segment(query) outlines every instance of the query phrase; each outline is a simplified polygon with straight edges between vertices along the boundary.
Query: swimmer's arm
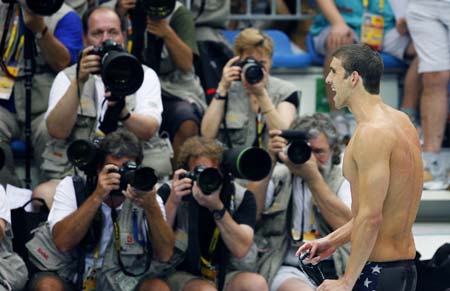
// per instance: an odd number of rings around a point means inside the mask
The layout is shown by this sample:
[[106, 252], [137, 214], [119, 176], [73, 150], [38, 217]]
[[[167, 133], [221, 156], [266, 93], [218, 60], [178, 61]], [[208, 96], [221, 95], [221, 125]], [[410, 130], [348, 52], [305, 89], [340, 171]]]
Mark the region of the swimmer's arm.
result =
[[372, 127], [358, 133], [359, 137], [355, 139], [352, 155], [357, 167], [358, 183], [358, 187], [357, 191], [359, 199], [358, 209], [356, 215], [353, 219], [353, 227], [351, 237], [351, 252], [343, 279], [349, 286], [353, 286], [358, 278], [374, 247], [383, 218], [382, 214], [384, 201], [386, 197], [389, 184], [390, 170], [389, 162], [394, 137], [388, 134], [382, 129]]

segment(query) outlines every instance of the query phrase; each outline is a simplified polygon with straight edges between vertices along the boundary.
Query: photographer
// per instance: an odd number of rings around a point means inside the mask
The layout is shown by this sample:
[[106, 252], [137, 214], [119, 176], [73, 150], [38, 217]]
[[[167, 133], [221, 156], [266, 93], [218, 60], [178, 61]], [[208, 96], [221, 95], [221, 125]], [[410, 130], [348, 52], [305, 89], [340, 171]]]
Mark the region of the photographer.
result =
[[174, 160], [175, 162], [180, 147], [188, 137], [198, 135], [202, 116], [206, 108], [205, 97], [199, 79], [194, 72], [194, 58], [199, 56], [195, 35], [195, 24], [192, 14], [180, 1], [170, 0], [161, 1], [143, 0], [139, 1], [117, 0], [116, 10], [122, 15], [130, 15], [132, 33], [129, 37], [132, 53], [138, 57], [141, 61], [156, 71], [161, 82], [163, 106], [164, 108], [160, 132], [168, 132], [174, 151]]
[[[229, 60], [225, 66], [215, 95], [203, 117], [201, 129], [202, 135], [212, 138], [217, 138], [231, 148], [237, 145], [251, 145], [266, 148], [268, 140], [268, 129], [287, 129], [297, 114], [300, 100], [300, 93], [292, 84], [269, 75], [272, 63], [272, 58], [274, 47], [272, 39], [263, 32], [253, 28], [247, 28], [240, 32], [234, 42], [234, 52], [237, 56]], [[249, 66], [249, 61], [253, 62], [253, 66]]]
[[[34, 158], [37, 164], [41, 163], [41, 155], [45, 147], [48, 136], [43, 120], [43, 114], [47, 108], [50, 88], [56, 73], [65, 68], [76, 61], [78, 51], [82, 49], [81, 26], [81, 21], [78, 15], [68, 6], [64, 4], [53, 14], [45, 16], [39, 15], [22, 4], [12, 0], [10, 1], [0, 1], [0, 35], [4, 38], [0, 50], [2, 54], [0, 65], [0, 81], [2, 88], [0, 95], [0, 147], [6, 152], [6, 165], [0, 172], [0, 183], [5, 185], [9, 183], [20, 187], [21, 183], [15, 172], [13, 157], [10, 147], [11, 139], [24, 139], [26, 110], [25, 67], [25, 45], [30, 43], [34, 50], [32, 75], [31, 98], [31, 138], [34, 151]], [[33, 37], [24, 39], [24, 28], [30, 29]], [[36, 6], [45, 5], [47, 1], [33, 1]]]
[[[64, 176], [72, 174], [72, 168], [65, 154], [68, 144], [75, 139], [83, 139], [92, 140], [95, 136], [114, 131], [118, 125], [125, 127], [146, 143], [150, 143], [152, 137], [157, 136], [157, 131], [161, 122], [161, 116], [162, 108], [159, 81], [154, 71], [147, 67], [143, 66], [143, 82], [134, 94], [126, 96], [113, 96], [113, 92], [108, 90], [103, 79], [97, 74], [102, 68], [102, 59], [99, 51], [108, 51], [105, 42], [114, 44], [115, 47], [124, 45], [125, 39], [125, 27], [121, 25], [121, 20], [115, 11], [104, 7], [98, 7], [87, 11], [83, 17], [83, 35], [86, 46], [77, 65], [72, 66], [58, 74], [53, 83], [50, 94], [49, 105], [45, 116], [48, 132], [52, 138], [48, 144], [43, 156], [44, 161], [41, 167], [49, 178], [58, 179]], [[46, 196], [50, 201], [56, 185], [56, 181], [51, 181], [35, 190], [36, 196]], [[159, 157], [151, 155], [146, 151], [148, 147], [144, 147], [144, 165], [150, 165], [157, 171], [164, 171], [161, 167], [149, 164], [149, 160], [157, 161]], [[111, 101], [115, 97], [117, 101]]]
[[[84, 242], [85, 236], [93, 230], [95, 239], [87, 249], [84, 263], [83, 284], [87, 290], [132, 290], [138, 285], [137, 290], [169, 290], [164, 282], [155, 277], [163, 275], [158, 267], [153, 266], [159, 262], [151, 262], [151, 268], [136, 276], [132, 276], [128, 273], [136, 274], [142, 270], [145, 262], [152, 260], [167, 262], [171, 258], [174, 245], [174, 238], [172, 230], [165, 220], [165, 210], [162, 200], [156, 193], [155, 187], [149, 191], [140, 190], [128, 184], [125, 190], [121, 188], [121, 181], [120, 168], [124, 166], [126, 162], [133, 161], [139, 164], [142, 159], [142, 150], [139, 140], [131, 133], [124, 130], [118, 130], [109, 134], [100, 142], [99, 151], [103, 158], [99, 161], [95, 189], [77, 209], [77, 203], [78, 195], [72, 177], [66, 177], [58, 185], [53, 206], [49, 215], [48, 220], [54, 243], [59, 251], [65, 253], [79, 251], [78, 246]], [[73, 281], [65, 282], [54, 274], [44, 273], [38, 273], [31, 284], [31, 290], [44, 290], [45, 286], [52, 286], [52, 290], [65, 290]], [[151, 252], [146, 252], [148, 245], [146, 240], [150, 240]], [[78, 268], [74, 268], [72, 276], [76, 274]], [[62, 269], [64, 264], [58, 264]]]
[[[11, 215], [5, 191], [2, 185], [0, 185], [0, 290], [22, 290], [28, 278], [28, 272], [25, 263], [19, 255], [13, 252], [12, 242], [13, 234], [11, 228]], [[4, 166], [4, 154], [0, 148], [0, 169]]]
[[[342, 175], [342, 169], [340, 165], [340, 156], [341, 152], [337, 132], [330, 119], [322, 113], [317, 113], [313, 115], [298, 118], [292, 123], [291, 128], [305, 133], [312, 154], [304, 164], [294, 164], [282, 150], [291, 142], [280, 136], [283, 132], [279, 130], [270, 130], [269, 150], [275, 164], [277, 156], [284, 164], [274, 165], [273, 174], [267, 178], [258, 182], [251, 182], [248, 186], [255, 194], [258, 207], [257, 217], [258, 221], [258, 227], [255, 234], [255, 242], [259, 249], [264, 249], [258, 262], [258, 272], [268, 279], [271, 290], [285, 291], [290, 290], [315, 290], [316, 286], [298, 267], [298, 259], [295, 255], [299, 245], [305, 242], [327, 234], [347, 222], [351, 219], [351, 196], [349, 184]], [[343, 273], [348, 255], [348, 249], [340, 248], [336, 254], [319, 265], [327, 278], [335, 278]]]
[[250, 290], [261, 291], [268, 290], [266, 281], [261, 275], [244, 270], [239, 272], [233, 265], [228, 264], [228, 258], [242, 259], [249, 254], [252, 245], [256, 206], [253, 194], [232, 181], [229, 175], [221, 173], [223, 177], [222, 184], [218, 189], [209, 193], [204, 193], [199, 183], [186, 176], [188, 169], [192, 174], [198, 166], [220, 169], [224, 147], [214, 140], [202, 137], [192, 137], [185, 142], [181, 148], [178, 158], [179, 169], [175, 172], [169, 197], [166, 203], [166, 209], [168, 221], [175, 229], [184, 229], [188, 234], [188, 245], [183, 264], [179, 266], [177, 272], [169, 276], [167, 281], [172, 290], [229, 290]]

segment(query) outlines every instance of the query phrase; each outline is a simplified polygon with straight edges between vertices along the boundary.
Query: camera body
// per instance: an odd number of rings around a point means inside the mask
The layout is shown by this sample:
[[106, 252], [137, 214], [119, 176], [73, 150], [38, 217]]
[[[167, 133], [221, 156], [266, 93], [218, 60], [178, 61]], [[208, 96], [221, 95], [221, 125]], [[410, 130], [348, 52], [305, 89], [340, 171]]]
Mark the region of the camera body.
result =
[[122, 166], [117, 169], [110, 170], [109, 173], [116, 172], [120, 174], [120, 186], [118, 190], [114, 190], [110, 192], [110, 195], [122, 195], [122, 191], [126, 189], [128, 184], [129, 184], [136, 189], [142, 191], [150, 191], [157, 182], [157, 178], [155, 174], [153, 169], [149, 167], [140, 167], [133, 161], [126, 161]]
[[100, 56], [101, 60], [101, 70], [93, 74], [100, 74], [105, 85], [105, 88], [111, 91], [112, 98], [108, 98], [113, 101], [136, 92], [141, 87], [144, 77], [144, 72], [140, 61], [133, 55], [129, 53], [119, 44], [108, 38], [101, 46], [95, 46], [93, 50], [89, 53], [91, 54]]
[[302, 131], [296, 130], [283, 130], [280, 136], [288, 140], [289, 142], [288, 146], [286, 147], [285, 152], [288, 156], [289, 160], [295, 164], [302, 164], [309, 160], [311, 156], [311, 149], [307, 143], [308, 138], [306, 133]]
[[[108, 39], [100, 46], [94, 46], [93, 51], [92, 49], [91, 54], [94, 54], [99, 56], [103, 59], [107, 54], [113, 51], [119, 52], [123, 52], [125, 51], [121, 45], [117, 43], [110, 39]], [[98, 72], [99, 75], [102, 72]]]
[[264, 77], [263, 65], [260, 62], [253, 58], [248, 58], [244, 60], [236, 62], [232, 65], [237, 66], [238, 66], [242, 68], [242, 72], [244, 75], [248, 83], [253, 84], [259, 83]]
[[184, 178], [188, 178], [192, 180], [192, 181], [196, 181], [199, 187], [205, 195], [209, 195], [213, 192], [220, 188], [222, 184], [222, 176], [218, 169], [210, 167], [210, 168], [201, 165], [194, 168], [193, 172], [188, 172], [179, 176], [180, 179]]

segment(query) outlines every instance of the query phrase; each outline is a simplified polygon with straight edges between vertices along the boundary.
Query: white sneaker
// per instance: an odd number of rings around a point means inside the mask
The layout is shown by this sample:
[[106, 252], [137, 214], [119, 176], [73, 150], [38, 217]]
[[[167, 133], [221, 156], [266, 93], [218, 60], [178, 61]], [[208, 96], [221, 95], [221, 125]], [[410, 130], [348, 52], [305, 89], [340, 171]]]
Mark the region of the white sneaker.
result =
[[442, 163], [439, 158], [439, 154], [435, 153], [423, 152], [422, 155], [423, 159], [424, 171], [424, 189], [429, 190], [446, 190], [450, 185], [449, 177], [448, 176], [448, 172], [446, 168]]

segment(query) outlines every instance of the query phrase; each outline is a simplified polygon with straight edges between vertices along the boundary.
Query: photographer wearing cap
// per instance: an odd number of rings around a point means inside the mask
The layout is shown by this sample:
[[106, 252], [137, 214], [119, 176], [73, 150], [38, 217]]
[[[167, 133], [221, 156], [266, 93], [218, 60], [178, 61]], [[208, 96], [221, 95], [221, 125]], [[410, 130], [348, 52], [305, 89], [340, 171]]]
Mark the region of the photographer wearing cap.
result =
[[[264, 249], [258, 262], [258, 272], [268, 279], [271, 290], [283, 291], [292, 290], [315, 290], [315, 283], [304, 273], [298, 267], [298, 259], [295, 255], [299, 245], [307, 241], [326, 235], [351, 219], [351, 196], [349, 183], [343, 177], [340, 162], [341, 151], [336, 130], [331, 121], [327, 116], [321, 113], [317, 113], [311, 116], [306, 116], [298, 118], [292, 123], [291, 128], [304, 133], [311, 152], [310, 158], [302, 164], [294, 164], [283, 150], [289, 145], [295, 145], [281, 136], [284, 131], [276, 130], [270, 130], [269, 151], [273, 157], [274, 165], [273, 174], [267, 178], [258, 182], [252, 182], [247, 186], [255, 193], [258, 209], [257, 215], [258, 227], [255, 233], [255, 241], [259, 249]], [[327, 278], [335, 278], [343, 273], [348, 255], [348, 250], [341, 248], [333, 257], [326, 260], [319, 266]], [[277, 157], [284, 165], [279, 163], [275, 166]]]
[[290, 83], [269, 75], [272, 64], [272, 58], [274, 47], [272, 39], [263, 32], [254, 28], [248, 28], [241, 31], [235, 40], [234, 47], [235, 57], [229, 60], [223, 69], [222, 77], [215, 96], [209, 105], [202, 121], [201, 133], [205, 136], [218, 139], [224, 143], [230, 148], [237, 145], [251, 145], [266, 148], [269, 137], [268, 133], [269, 129], [287, 129], [297, 114], [300, 100], [300, 93], [294, 85]]
[[[26, 79], [25, 48], [29, 43], [33, 48], [32, 59], [31, 82], [31, 137], [36, 165], [41, 163], [40, 157], [45, 147], [48, 136], [43, 120], [43, 114], [47, 108], [50, 88], [53, 80], [58, 72], [76, 61], [78, 51], [82, 49], [81, 29], [81, 21], [79, 16], [68, 6], [62, 3], [57, 7], [48, 7], [53, 1], [32, 1], [35, 7], [28, 7], [23, 1], [17, 2], [13, 0], [0, 1], [0, 34], [2, 38], [1, 44], [0, 77], [1, 88], [0, 97], [0, 146], [6, 153], [6, 165], [0, 172], [0, 183], [20, 186], [21, 182], [15, 173], [13, 157], [10, 147], [11, 139], [25, 139], [26, 101]], [[34, 11], [30, 8], [39, 8], [40, 4], [53, 11]], [[25, 27], [31, 32], [31, 37], [25, 38]]]
[[[166, 207], [168, 222], [177, 230], [184, 230], [187, 234], [187, 248], [184, 262], [178, 267], [178, 271], [168, 277], [167, 281], [173, 290], [256, 290], [260, 291], [268, 290], [266, 281], [261, 275], [244, 270], [240, 271], [232, 261], [238, 259], [242, 259], [250, 253], [253, 240], [253, 230], [255, 223], [255, 213], [256, 209], [255, 200], [252, 193], [232, 181], [231, 177], [223, 172], [221, 165], [224, 151], [224, 147], [214, 140], [202, 137], [192, 137], [185, 142], [181, 148], [178, 158], [178, 169], [175, 173]], [[200, 177], [196, 179], [191, 176], [199, 166], [219, 170], [222, 180], [221, 185], [215, 190], [205, 191]]]
[[[49, 178], [57, 179], [72, 174], [72, 168], [65, 154], [68, 144], [75, 139], [84, 139], [91, 140], [98, 135], [103, 135], [113, 131], [122, 126], [134, 133], [140, 140], [145, 141], [144, 148], [144, 164], [151, 166], [159, 173], [166, 168], [150, 163], [159, 161], [157, 155], [150, 156], [147, 144], [158, 138], [157, 133], [161, 120], [162, 105], [160, 87], [158, 78], [153, 70], [140, 64], [132, 55], [122, 51], [125, 43], [125, 27], [117, 13], [113, 10], [103, 7], [96, 7], [86, 12], [83, 17], [83, 39], [86, 47], [82, 52], [78, 63], [59, 73], [53, 83], [50, 94], [49, 105], [45, 116], [48, 132], [52, 138], [48, 144], [43, 155], [44, 161], [41, 168]], [[41, 186], [42, 191], [36, 188], [35, 193], [42, 192], [51, 199], [56, 182], [51, 181], [45, 186]], [[168, 156], [166, 163], [170, 163]], [[152, 148], [158, 148], [155, 144]]]
[[[76, 191], [77, 187], [72, 177], [66, 177], [58, 185], [53, 206], [48, 218], [48, 222], [54, 243], [58, 251], [64, 254], [75, 254], [73, 260], [80, 255], [80, 245], [84, 246], [85, 258], [82, 268], [82, 273], [84, 290], [133, 290], [169, 290], [166, 284], [156, 277], [164, 275], [164, 267], [160, 262], [168, 262], [173, 253], [174, 241], [173, 231], [165, 220], [165, 210], [162, 200], [156, 193], [156, 189], [153, 184], [151, 191], [141, 190], [128, 184], [125, 189], [121, 189], [121, 169], [129, 160], [139, 164], [142, 159], [142, 150], [139, 140], [131, 133], [120, 129], [106, 136], [99, 144], [99, 151], [102, 157], [99, 161], [95, 188], [77, 209], [78, 194]], [[38, 273], [31, 284], [31, 290], [42, 290], [46, 286], [52, 286], [52, 290], [66, 290], [74, 281], [74, 276], [81, 266], [73, 266], [71, 276], [66, 276], [65, 281], [54, 274]], [[86, 236], [93, 232], [94, 240], [86, 246]], [[30, 250], [41, 250], [40, 246], [33, 246]], [[57, 265], [64, 269], [64, 261]], [[53, 261], [51, 257], [45, 261]], [[90, 192], [87, 185], [86, 192]], [[56, 274], [61, 275], [58, 269]]]
[[170, 0], [142, 0], [138, 1], [122, 0], [117, 0], [116, 9], [121, 15], [128, 15], [131, 23], [128, 45], [130, 51], [144, 63], [156, 71], [161, 83], [163, 107], [164, 107], [163, 116], [160, 132], [167, 132], [173, 145], [175, 162], [180, 147], [186, 139], [199, 133], [201, 118], [206, 108], [205, 96], [199, 80], [194, 71], [194, 58], [199, 56], [195, 33], [195, 25], [193, 15], [180, 1]]

